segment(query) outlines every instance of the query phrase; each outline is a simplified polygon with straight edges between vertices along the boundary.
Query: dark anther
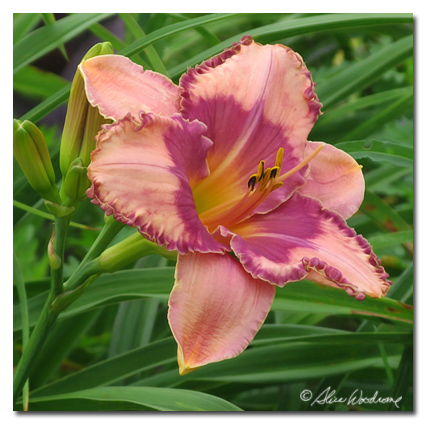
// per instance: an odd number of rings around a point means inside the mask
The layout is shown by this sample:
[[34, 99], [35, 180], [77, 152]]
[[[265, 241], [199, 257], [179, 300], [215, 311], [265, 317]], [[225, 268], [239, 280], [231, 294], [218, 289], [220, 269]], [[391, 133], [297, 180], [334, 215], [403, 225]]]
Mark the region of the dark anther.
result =
[[253, 192], [256, 183], [256, 179], [257, 179], [256, 175], [251, 176], [248, 182], [248, 186]]
[[272, 179], [276, 177], [277, 173], [278, 170], [276, 168], [272, 168], [271, 170], [270, 177]]

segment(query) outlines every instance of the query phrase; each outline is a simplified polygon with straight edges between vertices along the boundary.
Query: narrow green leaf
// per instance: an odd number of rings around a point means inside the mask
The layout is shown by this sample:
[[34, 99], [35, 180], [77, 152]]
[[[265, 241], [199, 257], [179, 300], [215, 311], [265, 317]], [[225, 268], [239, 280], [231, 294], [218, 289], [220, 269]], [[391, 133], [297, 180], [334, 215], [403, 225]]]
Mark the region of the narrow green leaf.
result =
[[114, 49], [118, 50], [122, 49], [126, 47], [126, 43], [125, 43], [119, 38], [114, 34], [102, 25], [98, 23], [94, 23], [96, 24], [91, 25], [89, 29], [92, 33], [99, 37], [102, 41], [107, 41], [111, 43], [113, 45]]
[[380, 351], [382, 358], [385, 371], [390, 385], [392, 385], [394, 381], [393, 376], [392, 370], [390, 366], [387, 353], [385, 347], [382, 343], [378, 343], [378, 347]]
[[385, 91], [369, 95], [352, 100], [349, 101], [343, 105], [333, 108], [323, 115], [321, 115], [315, 125], [315, 129], [322, 129], [323, 127], [327, 127], [335, 121], [360, 110], [391, 103], [409, 95], [413, 92], [413, 88], [410, 86]]
[[19, 307], [21, 318], [22, 330], [23, 350], [29, 337], [29, 324], [28, 305], [26, 293], [25, 284], [23, 280], [22, 272], [17, 258], [15, 252], [13, 252], [13, 283], [17, 290], [19, 301]]
[[[237, 14], [214, 14], [212, 15], [208, 15], [171, 25], [152, 32], [141, 40], [136, 41], [124, 49], [119, 53], [126, 56], [133, 56], [155, 42], [174, 34], [187, 29], [194, 28], [207, 23], [229, 19], [239, 15]], [[67, 100], [71, 85], [70, 83], [69, 85], [44, 101], [18, 119], [22, 120], [30, 120], [35, 123], [36, 123], [43, 117]], [[58, 25], [62, 20], [57, 23]]]
[[55, 372], [66, 357], [77, 344], [85, 331], [92, 325], [94, 321], [99, 315], [99, 311], [89, 311], [79, 316], [67, 319], [57, 323], [51, 331], [37, 358], [31, 377], [31, 388], [38, 387], [42, 384]]
[[389, 290], [388, 297], [392, 298], [401, 302], [406, 302], [412, 296], [413, 292], [413, 283], [414, 279], [413, 262], [407, 268], [394, 283]]
[[377, 130], [381, 128], [381, 126], [388, 122], [401, 116], [408, 112], [412, 111], [413, 107], [413, 89], [411, 92], [407, 93], [394, 101], [387, 107], [381, 111], [375, 114], [369, 119], [361, 123], [344, 138], [350, 140], [362, 139]]
[[[174, 273], [174, 267], [166, 268], [151, 268], [119, 271], [112, 274], [103, 275], [96, 280], [79, 299], [78, 299], [66, 310], [59, 317], [59, 319], [74, 316], [85, 311], [109, 304], [117, 303], [126, 300], [130, 300], [153, 297], [167, 300], [173, 285]], [[46, 296], [46, 292], [29, 300], [29, 307], [30, 325], [34, 325], [44, 303]], [[14, 331], [21, 329], [21, 323], [18, 310], [14, 309]]]
[[389, 403], [389, 410], [400, 410], [413, 411], [412, 401], [410, 405], [410, 400], [409, 392], [413, 385], [413, 361], [414, 355], [412, 346], [407, 346], [404, 351], [403, 355], [402, 355], [396, 378], [392, 390], [392, 399], [400, 399], [400, 402], [398, 402], [398, 407], [393, 403]]
[[369, 241], [375, 251], [378, 251], [384, 248], [401, 244], [408, 242], [413, 242], [413, 230], [405, 230], [407, 231], [402, 231], [382, 234], [377, 236], [371, 237], [370, 236]]
[[411, 230], [411, 226], [399, 215], [397, 211], [388, 204], [381, 198], [377, 195], [368, 189], [365, 192], [364, 201], [362, 205], [362, 210], [384, 228], [390, 231], [396, 231]]
[[412, 173], [412, 168], [403, 167], [396, 169], [392, 164], [388, 163], [384, 163], [379, 167], [366, 173], [365, 178], [366, 185], [372, 192], [379, 191], [380, 193], [380, 187], [393, 183], [395, 181], [401, 180]]
[[[46, 278], [39, 280], [40, 279], [35, 280], [25, 281], [26, 290], [28, 299], [48, 290], [50, 286], [50, 277], [46, 277]], [[13, 295], [16, 299], [17, 294], [17, 290], [14, 284], [13, 291]]]
[[33, 123], [37, 123], [41, 119], [57, 107], [66, 102], [68, 98], [70, 91], [71, 87], [71, 83], [70, 83], [42, 102], [28, 112], [21, 116], [19, 120], [23, 121], [28, 120], [32, 121]]
[[[162, 364], [176, 363], [176, 344], [173, 338], [168, 338], [122, 354], [100, 362], [34, 391], [31, 395], [42, 396], [86, 389], [92, 387], [113, 384], [119, 380], [136, 374], [142, 371], [152, 370]], [[283, 344], [285, 350], [289, 345], [291, 350], [301, 346], [301, 342], [307, 343], [311, 342], [315, 343], [315, 348], [310, 347], [311, 345], [305, 343], [304, 358], [305, 362], [316, 350], [318, 345], [327, 344], [330, 352], [343, 346], [349, 349], [350, 344], [357, 350], [361, 344], [370, 344], [382, 341], [388, 343], [412, 343], [412, 334], [399, 332], [387, 333], [354, 333], [326, 328], [308, 326], [288, 325], [264, 325], [251, 345], [253, 349], [259, 349], [263, 353], [264, 345], [272, 347]], [[176, 364], [176, 369], [170, 373], [179, 380]], [[280, 358], [286, 364], [285, 355]], [[378, 350], [376, 358], [381, 358]], [[227, 379], [226, 373], [222, 376]], [[278, 354], [276, 360], [280, 359]], [[198, 370], [194, 375], [198, 374]]]
[[[402, 304], [391, 299], [385, 298], [375, 299], [367, 297], [364, 301], [357, 301], [342, 290], [306, 281], [302, 281], [288, 285], [278, 290], [271, 310], [295, 311], [299, 312], [320, 313], [327, 315], [350, 315], [355, 314], [364, 318], [383, 319], [411, 326], [413, 317], [412, 306]], [[167, 301], [172, 288], [174, 277], [174, 267], [164, 268], [139, 269], [122, 271], [102, 276], [88, 288], [84, 295], [79, 298], [66, 310], [60, 315], [59, 319], [75, 315], [94, 308], [127, 300], [155, 297]], [[34, 325], [47, 294], [43, 293], [29, 300], [29, 309], [30, 325]], [[20, 330], [21, 326], [19, 312], [14, 308], [14, 331]]]
[[106, 18], [112, 15], [111, 13], [101, 14], [90, 14], [80, 13], [65, 17], [51, 25], [37, 29], [28, 34], [17, 42], [14, 46], [13, 52], [14, 56], [14, 74], [26, 65], [31, 63], [87, 29], [93, 24]]
[[13, 80], [13, 90], [26, 96], [41, 100], [43, 100], [54, 94], [68, 85], [68, 81], [53, 73], [42, 71], [32, 66], [26, 66], [15, 74]]
[[100, 387], [72, 393], [35, 398], [31, 400], [31, 409], [42, 411], [128, 411], [132, 410], [149, 411], [242, 411], [238, 407], [220, 398], [207, 394], [195, 391], [164, 388], [140, 387]]
[[120, 303], [114, 324], [109, 352], [109, 358], [135, 348], [140, 347], [148, 344], [152, 333], [153, 323], [155, 319], [158, 307], [159, 299], [142, 299]]
[[37, 13], [15, 13], [13, 17], [13, 42], [14, 44], [20, 40], [25, 34], [33, 29], [38, 23], [41, 19], [41, 14]]
[[[53, 221], [55, 221], [55, 217], [51, 214], [41, 211], [33, 207], [24, 204], [15, 200], [13, 200], [13, 206], [26, 211], [34, 215]], [[68, 225], [78, 228], [82, 229], [95, 231], [99, 231], [99, 229], [91, 227], [81, 224], [73, 222], [69, 222], [71, 223]]]
[[[13, 283], [17, 290], [19, 301], [19, 306], [22, 325], [22, 350], [24, 351], [27, 345], [29, 338], [30, 331], [29, 322], [28, 310], [27, 297], [25, 286], [20, 266], [17, 258], [15, 252], [13, 254]], [[23, 393], [23, 408], [25, 411], [28, 410], [29, 395], [29, 385], [28, 381], [24, 384]]]
[[[313, 345], [309, 343], [288, 342], [281, 344], [250, 348], [237, 357], [229, 360], [207, 365], [182, 377], [172, 371], [163, 373], [141, 380], [136, 384], [143, 386], [149, 385], [176, 386], [182, 385], [190, 381], [212, 381], [232, 383], [259, 384], [272, 384], [299, 381], [310, 380], [327, 376], [331, 376], [375, 366], [382, 366], [382, 357], [376, 344], [338, 344], [320, 343]], [[393, 365], [400, 355], [393, 355], [388, 357]]]
[[[42, 13], [42, 18], [46, 25], [53, 25], [56, 21], [56, 20], [53, 13]], [[58, 46], [58, 47], [65, 59], [68, 61], [68, 57], [66, 52], [64, 44], [62, 44]]]
[[280, 324], [264, 324], [250, 345], [255, 346], [292, 342], [300, 342], [340, 344], [360, 344], [383, 343], [413, 344], [413, 336], [412, 332], [352, 332], [321, 327], [302, 325]]
[[[221, 40], [213, 33], [205, 28], [203, 27], [198, 27], [194, 29], [211, 45], [219, 44]], [[179, 22], [188, 20], [189, 18], [179, 13], [168, 13], [167, 15], [171, 17]]]
[[[253, 36], [268, 35], [279, 35], [289, 37], [295, 35], [316, 31], [366, 25], [377, 25], [389, 23], [407, 23], [412, 22], [412, 14], [330, 14], [285, 21], [285, 25], [281, 22], [254, 29], [250, 32]], [[239, 14], [212, 14], [171, 25], [152, 32], [141, 40], [134, 42], [119, 53], [128, 56], [133, 55], [155, 42], [181, 31], [191, 28], [196, 28], [207, 23], [222, 21], [239, 16]], [[195, 65], [229, 47], [234, 42], [238, 40], [247, 33], [243, 32], [226, 40], [169, 70], [170, 77], [174, 78], [186, 71], [187, 67]], [[36, 122], [56, 107], [65, 102], [69, 93], [70, 85], [63, 91], [59, 92], [24, 115], [19, 119], [23, 120], [27, 119]]]
[[207, 15], [170, 25], [152, 32], [142, 39], [136, 41], [124, 49], [121, 54], [128, 56], [131, 56], [143, 50], [148, 46], [166, 37], [168, 37], [182, 31], [192, 28], [194, 28], [214, 22], [227, 20], [240, 14], [210, 14]]
[[357, 315], [363, 318], [375, 317], [402, 323], [412, 324], [413, 316], [412, 307], [387, 298], [371, 298], [367, 296], [363, 301], [358, 301], [354, 298], [347, 295], [346, 291], [330, 287], [320, 285], [306, 281], [296, 282], [286, 286], [282, 289], [277, 290], [272, 310], [297, 311], [309, 311], [312, 313], [324, 313], [328, 315]]
[[[110, 42], [115, 50], [119, 51], [124, 49], [128, 45], [125, 43], [102, 25], [98, 23], [96, 23], [89, 28], [92, 33], [99, 37], [101, 40]], [[146, 61], [142, 59], [138, 54], [132, 57], [134, 62], [141, 65], [146, 69], [151, 69], [151, 68]]]
[[[394, 23], [394, 24], [412, 22], [413, 18], [413, 14], [353, 14], [330, 14], [299, 18], [300, 19], [290, 19], [252, 29], [236, 35], [220, 43], [185, 61], [169, 70], [170, 77], [174, 78], [186, 71], [187, 67], [191, 67], [216, 54], [231, 46], [233, 42], [239, 41], [242, 37], [248, 33], [260, 41], [265, 37], [275, 37], [286, 38], [308, 33], [345, 28]], [[320, 96], [321, 101], [325, 100]]]
[[409, 35], [383, 47], [366, 58], [358, 62], [352, 64], [343, 70], [334, 75], [317, 87], [317, 93], [325, 108], [328, 108], [347, 98], [349, 95], [369, 86], [376, 79], [389, 69], [399, 64], [412, 55], [413, 49], [413, 36]]
[[[43, 396], [71, 392], [101, 386], [109, 385], [140, 372], [152, 370], [164, 364], [176, 363], [176, 343], [173, 338], [169, 337], [140, 348], [135, 349], [94, 364], [61, 379], [57, 380], [52, 383], [39, 388], [31, 392], [35, 396]], [[178, 374], [177, 367], [176, 374]]]
[[388, 162], [396, 166], [413, 167], [413, 150], [410, 148], [399, 144], [386, 141], [368, 140], [363, 140], [359, 141], [348, 141], [335, 144], [336, 147], [352, 155], [355, 159], [366, 158], [382, 163], [384, 161]]
[[[168, 72], [156, 50], [151, 44], [150, 46], [146, 47], [145, 52], [149, 60], [152, 65], [152, 69], [157, 72], [161, 73], [168, 76]], [[119, 14], [122, 19], [124, 23], [132, 34], [136, 39], [143, 39], [146, 35], [145, 33], [130, 13], [122, 13]]]

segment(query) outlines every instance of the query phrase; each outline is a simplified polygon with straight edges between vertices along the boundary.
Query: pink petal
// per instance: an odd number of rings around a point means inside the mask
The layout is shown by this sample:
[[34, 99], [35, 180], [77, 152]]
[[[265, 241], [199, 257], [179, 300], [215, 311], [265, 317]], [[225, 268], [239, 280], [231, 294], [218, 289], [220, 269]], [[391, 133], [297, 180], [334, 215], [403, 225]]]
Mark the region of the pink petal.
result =
[[295, 193], [288, 201], [266, 215], [256, 215], [229, 230], [222, 228], [222, 237], [229, 240], [232, 248], [246, 270], [256, 277], [283, 286], [288, 282], [301, 280], [305, 278], [328, 285], [345, 289], [349, 294], [361, 299], [367, 294], [373, 297], [380, 297], [386, 293], [391, 282], [387, 280], [388, 276], [367, 241], [346, 225], [345, 221], [337, 214], [324, 208], [318, 200]]
[[306, 147], [305, 156], [309, 156], [320, 144], [326, 144], [319, 155], [314, 158], [310, 163], [310, 171], [306, 184], [297, 191], [302, 194], [319, 199], [323, 203], [324, 207], [339, 213], [342, 217], [346, 219], [353, 215], [359, 209], [364, 197], [365, 184], [361, 168], [353, 158], [347, 153], [328, 144], [317, 142], [309, 142]]
[[[190, 120], [197, 119], [209, 126], [206, 134], [215, 144], [209, 153], [208, 160], [211, 175], [194, 190], [195, 199], [200, 212], [245, 193], [250, 175], [256, 172], [260, 160], [265, 160], [266, 167], [274, 166], [276, 153], [281, 146], [285, 149], [282, 173], [286, 172], [302, 161], [308, 135], [317, 118], [321, 106], [315, 93], [311, 75], [305, 66], [300, 56], [287, 47], [280, 45], [270, 45], [262, 46], [252, 41], [250, 37], [245, 37], [237, 44], [182, 76], [180, 83], [182, 90], [182, 115]], [[307, 166], [287, 180], [283, 187], [275, 191], [259, 211], [269, 210], [288, 198], [294, 190], [305, 182], [303, 177], [307, 171]]]
[[271, 307], [275, 292], [274, 286], [253, 278], [244, 270], [236, 259], [228, 254], [196, 254], [179, 255], [176, 271], [176, 281], [170, 297], [168, 318], [173, 333], [178, 345], [178, 359], [181, 376], [205, 364], [235, 357], [247, 347], [263, 323]]
[[197, 122], [189, 123], [177, 115], [170, 117], [163, 117], [152, 114], [142, 114], [139, 121], [129, 116], [112, 125], [105, 125], [99, 134], [97, 148], [92, 154], [92, 161], [88, 169], [88, 175], [93, 184], [87, 194], [109, 214], [113, 213], [116, 219], [129, 225], [137, 227], [142, 234], [171, 250], [177, 250], [183, 254], [192, 251], [213, 252], [222, 252], [225, 248], [213, 239], [201, 223], [196, 212], [191, 189], [191, 185], [208, 175], [205, 157], [212, 142], [201, 135], [205, 132], [204, 124]]
[[140, 111], [157, 113], [169, 116], [178, 111], [179, 105], [179, 89], [173, 82], [163, 75], [149, 70], [144, 71], [142, 66], [136, 64], [126, 57], [117, 55], [103, 55], [87, 60], [79, 67], [85, 80], [86, 92], [89, 102], [94, 106], [98, 106], [101, 114], [105, 117], [115, 120], [122, 118], [129, 113], [136, 118]]

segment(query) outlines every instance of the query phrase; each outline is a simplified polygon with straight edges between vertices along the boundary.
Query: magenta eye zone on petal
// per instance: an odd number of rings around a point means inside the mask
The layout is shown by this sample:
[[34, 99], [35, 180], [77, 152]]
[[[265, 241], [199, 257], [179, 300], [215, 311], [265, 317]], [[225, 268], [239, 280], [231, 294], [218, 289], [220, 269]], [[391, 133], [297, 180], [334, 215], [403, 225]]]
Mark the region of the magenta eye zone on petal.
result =
[[227, 50], [184, 74], [178, 86], [162, 75], [149, 71], [121, 56], [107, 55], [88, 60], [81, 65], [88, 99], [105, 116], [116, 121], [99, 132], [88, 175], [93, 184], [88, 195], [117, 219], [137, 228], [145, 237], [178, 253], [175, 284], [169, 299], [169, 323], [178, 345], [178, 363], [182, 375], [203, 365], [237, 356], [246, 348], [266, 318], [274, 298], [275, 288], [305, 278], [318, 283], [342, 289], [360, 301], [366, 296], [379, 297], [386, 294], [390, 284], [388, 276], [367, 241], [346, 225], [345, 220], [358, 210], [364, 196], [364, 180], [360, 167], [350, 155], [328, 144], [308, 141], [307, 137], [318, 117], [321, 108], [310, 73], [299, 55], [283, 45], [260, 45], [247, 36]]

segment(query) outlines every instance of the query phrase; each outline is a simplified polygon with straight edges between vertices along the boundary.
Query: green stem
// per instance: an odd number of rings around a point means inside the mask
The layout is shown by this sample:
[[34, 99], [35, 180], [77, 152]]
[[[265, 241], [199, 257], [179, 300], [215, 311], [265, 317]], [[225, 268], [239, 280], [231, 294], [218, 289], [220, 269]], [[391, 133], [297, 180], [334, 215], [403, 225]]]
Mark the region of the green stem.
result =
[[102, 273], [100, 272], [98, 273], [91, 273], [86, 276], [79, 281], [77, 288], [76, 288], [56, 297], [54, 301], [51, 306], [53, 311], [59, 313], [65, 310], [87, 290], [95, 279]]
[[125, 225], [116, 220], [111, 216], [105, 218], [105, 224], [97, 238], [76, 270], [64, 285], [64, 290], [67, 291], [76, 289], [80, 285], [84, 283], [86, 279], [95, 274], [101, 273], [104, 271], [100, 269], [95, 259], [105, 250], [118, 233]]
[[[90, 283], [95, 279], [95, 275], [100, 271], [99, 264], [99, 260], [92, 260], [82, 267], [79, 272], [74, 273], [72, 277], [74, 282], [78, 289], [72, 291], [57, 295], [54, 290], [50, 290], [49, 294], [42, 311], [16, 369], [14, 376], [14, 387], [13, 396], [15, 403], [22, 390], [24, 384], [30, 374], [35, 361], [34, 360], [39, 352], [60, 312], [65, 309], [85, 291]], [[66, 290], [71, 289], [67, 285], [63, 285]]]
[[68, 226], [71, 218], [69, 215], [64, 217], [57, 217], [55, 220], [55, 227], [53, 241], [53, 251], [49, 252], [49, 259], [54, 259], [50, 261], [51, 265], [51, 287], [45, 304], [38, 320], [19, 361], [14, 376], [14, 380], [13, 397], [15, 402], [22, 390], [24, 385], [30, 374], [35, 361], [34, 361], [59, 313], [52, 310], [51, 305], [55, 298], [63, 292], [63, 268], [65, 245]]
[[59, 267], [51, 267], [51, 289], [56, 297], [63, 292], [63, 267], [65, 247], [66, 238], [68, 227], [70, 220], [69, 216], [64, 217], [56, 218], [55, 221], [55, 232], [53, 242], [54, 252], [60, 260]]
[[111, 216], [108, 217], [106, 217], [105, 224], [95, 241], [82, 261], [80, 267], [84, 265], [89, 261], [99, 256], [108, 246], [121, 229], [126, 225], [116, 220]]
[[51, 305], [55, 297], [54, 291], [50, 291], [42, 311], [34, 329], [29, 339], [28, 343], [16, 368], [13, 380], [13, 398], [15, 403], [19, 396], [35, 362], [34, 360], [41, 347], [46, 339], [49, 332], [59, 313], [52, 312]]
[[161, 248], [146, 240], [138, 233], [130, 237], [105, 251], [105, 254], [101, 254], [124, 225], [118, 222], [111, 217], [107, 218], [105, 225], [98, 237], [77, 269], [66, 283], [62, 286], [62, 274], [65, 239], [69, 218], [65, 217], [56, 219], [56, 232], [54, 240], [54, 247], [55, 253], [61, 260], [58, 269], [52, 269], [52, 287], [42, 311], [16, 369], [14, 377], [14, 389], [13, 394], [15, 402], [21, 392], [24, 384], [31, 372], [36, 357], [58, 315], [83, 293], [91, 283], [99, 274], [117, 269], [144, 255], [157, 251], [167, 254], [172, 254], [172, 252], [162, 252]]
[[[22, 348], [23, 352], [26, 349], [29, 338], [29, 324], [28, 307], [26, 291], [20, 266], [17, 258], [14, 251], [13, 258], [13, 273], [14, 283], [17, 289], [19, 299], [21, 315], [22, 327]], [[29, 390], [29, 382], [27, 379], [23, 389], [22, 397], [23, 395], [23, 409], [24, 411], [28, 410]]]
[[[13, 206], [32, 214], [52, 221], [55, 221], [55, 216], [52, 214], [47, 213], [22, 203], [15, 200], [13, 200]], [[100, 231], [100, 229], [77, 223], [71, 221], [69, 225], [78, 228], [86, 230], [99, 231]]]
[[65, 293], [61, 296], [67, 296], [70, 292], [75, 290], [83, 284], [84, 284], [86, 280], [94, 275], [98, 275], [105, 272], [99, 265], [99, 259], [97, 258], [88, 262], [86, 262], [82, 267], [81, 263], [78, 268], [70, 277], [64, 285], [64, 289]]
[[124, 226], [125, 225], [117, 221], [111, 216], [106, 217], [105, 224], [95, 241], [79, 265], [77, 269], [64, 284], [64, 288], [65, 292], [76, 289], [80, 285], [84, 283], [86, 279], [95, 274], [104, 272], [98, 268], [98, 263], [94, 261], [108, 246], [113, 239]]

